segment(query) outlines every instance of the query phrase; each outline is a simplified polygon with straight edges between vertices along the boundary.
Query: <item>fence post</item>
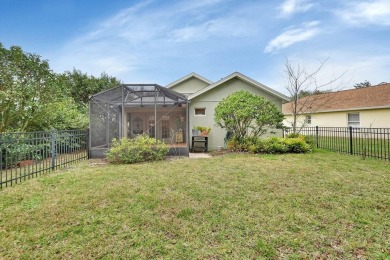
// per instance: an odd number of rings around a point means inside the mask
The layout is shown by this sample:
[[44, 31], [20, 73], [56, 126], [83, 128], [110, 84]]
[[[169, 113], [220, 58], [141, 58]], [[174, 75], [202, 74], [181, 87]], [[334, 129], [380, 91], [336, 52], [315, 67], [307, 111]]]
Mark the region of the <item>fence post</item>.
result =
[[350, 154], [353, 155], [353, 141], [352, 130], [352, 126], [350, 126], [349, 129], [349, 140], [350, 150]]
[[316, 147], [319, 148], [318, 139], [319, 141], [319, 129], [317, 125], [316, 128]]
[[55, 150], [55, 129], [52, 129], [51, 136], [51, 151], [52, 163], [51, 161], [52, 166], [52, 170], [56, 169], [55, 168], [55, 155], [56, 157]]
[[[2, 159], [3, 148], [2, 139], [0, 135], [0, 178], [2, 177], [2, 167], [3, 167], [2, 163], [3, 157]], [[1, 182], [0, 187], [1, 189], [2, 187], [2, 179], [0, 179], [0, 184]]]
[[87, 155], [87, 159], [90, 159], [90, 132], [89, 128], [87, 128], [86, 133], [86, 147]]

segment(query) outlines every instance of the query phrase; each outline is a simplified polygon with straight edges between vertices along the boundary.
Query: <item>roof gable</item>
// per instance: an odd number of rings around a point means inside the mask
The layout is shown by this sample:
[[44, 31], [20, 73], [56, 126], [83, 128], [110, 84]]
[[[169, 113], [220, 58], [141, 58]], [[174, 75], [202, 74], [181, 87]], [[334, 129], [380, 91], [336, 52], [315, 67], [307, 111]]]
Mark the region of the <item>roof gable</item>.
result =
[[[368, 87], [339, 91], [305, 97], [298, 100], [298, 109], [301, 113], [328, 112], [337, 111], [366, 109], [385, 108], [390, 107], [390, 83], [384, 83], [379, 85]], [[292, 102], [283, 104], [283, 114], [292, 114]]]
[[189, 100], [193, 99], [217, 87], [230, 80], [234, 78], [237, 78], [273, 96], [275, 96], [281, 99], [285, 102], [287, 102], [291, 100], [286, 96], [262, 84], [238, 72], [234, 72], [226, 77], [212, 84], [207, 87], [200, 90], [194, 93], [188, 97]]
[[213, 82], [195, 73], [191, 73], [187, 75], [165, 86], [167, 88], [173, 88], [181, 83], [182, 83], [187, 80], [191, 78], [195, 78], [205, 83], [207, 83], [207, 85], [211, 85], [212, 83]]

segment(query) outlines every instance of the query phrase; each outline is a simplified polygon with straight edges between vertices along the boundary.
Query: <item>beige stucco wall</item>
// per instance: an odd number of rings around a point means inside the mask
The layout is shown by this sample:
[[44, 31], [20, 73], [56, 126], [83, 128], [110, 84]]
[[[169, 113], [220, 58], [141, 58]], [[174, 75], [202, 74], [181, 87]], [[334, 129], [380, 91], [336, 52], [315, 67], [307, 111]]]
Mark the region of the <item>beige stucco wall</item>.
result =
[[[385, 128], [390, 128], [390, 108], [386, 109], [355, 110], [347, 111], [332, 112], [312, 114], [311, 116], [312, 122], [309, 126], [332, 127], [348, 127], [348, 113], [360, 113], [360, 127]], [[293, 117], [289, 115], [285, 116], [284, 124], [290, 127], [293, 120]], [[300, 127], [302, 125], [302, 121], [306, 118], [303, 114], [298, 119]]]
[[[240, 90], [245, 90], [250, 92], [254, 94], [262, 96], [270, 100], [281, 110], [282, 104], [282, 100], [270, 95], [256, 87], [249, 84], [237, 78], [234, 78], [201, 95], [191, 100], [189, 107], [190, 129], [191, 129], [195, 126], [206, 126], [212, 129], [209, 135], [209, 150], [215, 150], [219, 146], [224, 146], [224, 139], [226, 135], [226, 130], [216, 126], [214, 119], [214, 112], [216, 107], [221, 100], [231, 94]], [[195, 115], [195, 108], [206, 108], [206, 115], [204, 116]], [[277, 130], [279, 136], [281, 136], [281, 131]], [[191, 136], [191, 130], [190, 133]]]
[[192, 94], [208, 86], [209, 84], [194, 77], [192, 77], [188, 79], [170, 88], [170, 89], [183, 94], [188, 95]]

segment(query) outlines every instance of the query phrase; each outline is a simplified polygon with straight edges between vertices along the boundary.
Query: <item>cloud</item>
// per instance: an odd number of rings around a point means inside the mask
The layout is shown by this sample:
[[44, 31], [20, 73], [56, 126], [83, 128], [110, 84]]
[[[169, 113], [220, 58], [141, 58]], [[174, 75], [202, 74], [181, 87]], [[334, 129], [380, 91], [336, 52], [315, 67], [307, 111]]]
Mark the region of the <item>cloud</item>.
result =
[[163, 67], [167, 70], [172, 67], [172, 63], [180, 61], [193, 64], [191, 57], [203, 55], [208, 56], [208, 52], [213, 49], [221, 50], [221, 46], [225, 46], [223, 50], [228, 51], [228, 44], [234, 45], [234, 41], [253, 38], [261, 28], [257, 19], [259, 10], [258, 4], [238, 6], [233, 9], [224, 9], [224, 0], [205, 0], [201, 1], [180, 1], [171, 5], [156, 5], [156, 1], [144, 1], [140, 4], [131, 6], [100, 22], [95, 27], [65, 43], [61, 49], [49, 56], [53, 68], [57, 71], [71, 70], [69, 64], [81, 70], [96, 75], [104, 71], [111, 75], [127, 80], [136, 81], [152, 80], [141, 75], [143, 70], [147, 76], [150, 72], [145, 71]]
[[318, 27], [319, 23], [318, 21], [311, 21], [313, 22], [306, 23], [300, 28], [292, 28], [286, 31], [279, 35], [268, 43], [268, 44], [265, 48], [264, 52], [267, 53], [277, 52], [279, 50], [287, 47], [298, 42], [305, 41], [317, 35], [320, 31]]
[[365, 1], [349, 4], [345, 6], [345, 8], [336, 12], [341, 17], [350, 24], [363, 26], [366, 25], [375, 25], [390, 26], [390, 0], [377, 0], [375, 1]]
[[290, 16], [296, 13], [299, 13], [306, 12], [311, 9], [314, 5], [314, 4], [307, 0], [285, 0], [278, 8], [281, 12], [280, 16], [285, 17]]
[[171, 41], [180, 43], [207, 40], [205, 39], [219, 37], [224, 38], [245, 37], [250, 36], [257, 30], [254, 24], [244, 19], [237, 17], [233, 16], [233, 17], [230, 16], [207, 21], [193, 26], [181, 27], [172, 31], [169, 35]]
[[211, 6], [219, 4], [225, 0], [198, 0], [196, 1], [187, 1], [183, 3], [185, 3], [182, 7], [181, 11], [196, 10], [200, 8], [210, 7]]

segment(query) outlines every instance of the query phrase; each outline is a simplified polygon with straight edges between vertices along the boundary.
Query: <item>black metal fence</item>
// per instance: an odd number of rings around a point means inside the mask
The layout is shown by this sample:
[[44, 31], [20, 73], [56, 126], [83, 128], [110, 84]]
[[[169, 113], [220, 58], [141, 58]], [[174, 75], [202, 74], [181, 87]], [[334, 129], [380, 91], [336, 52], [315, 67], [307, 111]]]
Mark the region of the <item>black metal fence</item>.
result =
[[[390, 128], [366, 128], [344, 127], [317, 127], [308, 127], [300, 129], [300, 134], [312, 137], [317, 147], [343, 153], [347, 153], [353, 155], [361, 155], [363, 158], [370, 157], [379, 159], [390, 160]], [[288, 129], [284, 134], [288, 134]]]
[[59, 131], [53, 130], [51, 131], [27, 132], [6, 133], [0, 134], [0, 189], [23, 181], [37, 176], [43, 173], [63, 167], [73, 162], [88, 159], [88, 130], [63, 130]]

